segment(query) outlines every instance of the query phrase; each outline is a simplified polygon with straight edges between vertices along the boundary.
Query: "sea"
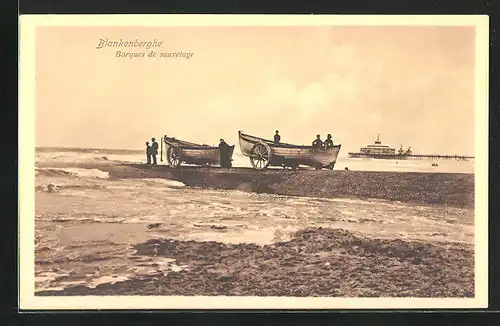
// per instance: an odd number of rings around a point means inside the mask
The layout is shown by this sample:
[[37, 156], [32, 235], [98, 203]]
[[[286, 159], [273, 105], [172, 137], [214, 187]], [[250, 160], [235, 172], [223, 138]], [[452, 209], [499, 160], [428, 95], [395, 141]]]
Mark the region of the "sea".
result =
[[[263, 245], [290, 239], [294, 232], [309, 227], [339, 228], [373, 237], [429, 241], [437, 243], [474, 243], [474, 213], [472, 209], [435, 205], [418, 205], [392, 201], [345, 198], [313, 198], [251, 193], [233, 190], [201, 189], [187, 187], [181, 182], [165, 179], [111, 178], [103, 167], [125, 162], [132, 163], [145, 163], [143, 152], [93, 149], [54, 149], [40, 148], [36, 150], [35, 201], [35, 261], [37, 290], [60, 289], [77, 284], [89, 286], [120, 281], [142, 274], [154, 273], [160, 267], [179, 270], [183, 268], [170, 260], [141, 260], [134, 256], [133, 245], [155, 238], [233, 243], [252, 243]], [[474, 161], [439, 160], [436, 167], [428, 160], [403, 161], [364, 159], [351, 159], [340, 156], [334, 170], [347, 169], [354, 171], [377, 171], [474, 173]], [[235, 153], [233, 167], [250, 167], [249, 159]]]
[[[350, 170], [365, 171], [423, 172], [450, 173], [474, 173], [474, 159], [466, 161], [453, 159], [447, 160], [390, 160], [366, 158], [351, 158], [339, 155], [334, 170], [342, 170], [346, 168]], [[145, 153], [141, 150], [90, 149], [38, 148], [36, 151], [36, 163], [80, 163], [110, 161], [134, 163], [146, 163]], [[251, 167], [249, 159], [236, 151], [233, 155], [233, 167]], [[164, 157], [163, 158], [163, 164], [167, 164]], [[438, 166], [433, 166], [434, 162]], [[161, 165], [160, 158], [158, 158]]]

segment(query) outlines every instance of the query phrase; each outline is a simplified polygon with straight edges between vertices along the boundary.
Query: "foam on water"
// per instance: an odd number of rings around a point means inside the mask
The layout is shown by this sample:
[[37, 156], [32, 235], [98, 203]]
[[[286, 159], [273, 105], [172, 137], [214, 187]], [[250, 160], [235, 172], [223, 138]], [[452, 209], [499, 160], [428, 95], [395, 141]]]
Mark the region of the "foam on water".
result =
[[101, 151], [79, 152], [63, 151], [65, 152], [43, 152], [37, 151], [35, 154], [35, 162], [38, 163], [46, 162], [63, 163], [103, 162], [110, 161], [120, 162], [137, 163], [144, 161], [144, 155], [134, 153], [124, 154], [120, 154], [109, 152]]
[[67, 287], [82, 285], [92, 289], [102, 284], [112, 284], [129, 280], [130, 279], [157, 276], [165, 276], [171, 272], [178, 272], [188, 267], [184, 265], [177, 265], [175, 259], [163, 257], [153, 257], [135, 256], [130, 249], [128, 254], [124, 255], [122, 261], [116, 261], [117, 265], [110, 268], [96, 269], [91, 273], [84, 275], [76, 276], [72, 276], [71, 271], [60, 271], [56, 272], [50, 271], [41, 271], [36, 273], [35, 280], [37, 289], [52, 290], [61, 290]]
[[[338, 158], [337, 162], [335, 166], [335, 170], [343, 170], [346, 166], [349, 170], [358, 171], [374, 171], [397, 172], [423, 172], [446, 173], [474, 173], [474, 160], [467, 161], [445, 160], [391, 160], [367, 158]], [[432, 166], [432, 163], [438, 163], [438, 166]]]
[[129, 179], [132, 180], [138, 180], [142, 182], [151, 183], [155, 183], [158, 185], [163, 185], [169, 188], [181, 188], [185, 187], [185, 184], [179, 181], [167, 179], [157, 178], [149, 178], [145, 179]]
[[36, 175], [45, 176], [68, 176], [75, 177], [88, 178], [109, 179], [109, 173], [102, 171], [98, 169], [74, 168], [36, 168]]
[[[154, 187], [149, 185], [137, 186], [141, 180], [105, 180], [109, 183], [120, 182], [113, 187], [66, 190], [62, 188], [60, 192], [66, 197], [62, 202], [57, 198], [60, 194], [45, 194], [37, 203], [37, 220], [42, 221], [90, 222], [136, 224], [159, 224], [153, 229], [162, 232], [186, 233], [197, 239], [249, 239], [253, 237], [255, 242], [261, 243], [272, 236], [265, 230], [288, 229], [285, 234], [304, 227], [320, 226], [367, 232], [376, 235], [390, 235], [398, 237], [402, 233], [415, 238], [424, 237], [436, 232], [444, 234], [454, 241], [473, 242], [473, 237], [464, 235], [473, 231], [473, 211], [467, 209], [453, 208], [442, 206], [422, 206], [378, 200], [344, 199], [333, 199], [294, 197], [227, 191], [184, 188], [170, 189], [161, 183]], [[124, 184], [130, 183], [131, 187], [119, 188]]]
[[[240, 224], [259, 223], [266, 227], [274, 227], [278, 224], [301, 227], [313, 225], [321, 225], [351, 229], [362, 229], [372, 233], [385, 232], [396, 234], [396, 229], [411, 225], [415, 229], [408, 232], [415, 235], [419, 229], [422, 234], [429, 234], [434, 227], [444, 229], [435, 231], [454, 236], [450, 233], [455, 233], [459, 239], [469, 241], [471, 237], [458, 235], [460, 227], [469, 230], [473, 225], [473, 214], [470, 210], [440, 206], [431, 207], [384, 200], [344, 198], [313, 198], [251, 193], [241, 191], [193, 189], [178, 181], [162, 179], [109, 179], [109, 173], [96, 169], [62, 168], [38, 168], [36, 177], [37, 187], [36, 217], [42, 221], [86, 221], [134, 224], [135, 223], [161, 223], [161, 229], [173, 224], [183, 229], [194, 223], [218, 223], [231, 220]], [[450, 223], [450, 218], [459, 228], [444, 230]], [[55, 185], [54, 192], [49, 189], [49, 183]], [[382, 164], [384, 160], [375, 160], [377, 164]], [[237, 228], [229, 227], [226, 231]], [[60, 196], [66, 196], [61, 201]], [[388, 231], [388, 225], [393, 230]]]

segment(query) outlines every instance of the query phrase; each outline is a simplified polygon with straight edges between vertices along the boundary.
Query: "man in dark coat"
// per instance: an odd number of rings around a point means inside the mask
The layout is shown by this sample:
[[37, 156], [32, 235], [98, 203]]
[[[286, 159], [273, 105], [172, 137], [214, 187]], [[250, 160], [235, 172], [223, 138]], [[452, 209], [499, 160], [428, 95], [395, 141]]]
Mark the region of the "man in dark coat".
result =
[[324, 143], [324, 145], [325, 149], [329, 149], [333, 147], [334, 145], [332, 138], [332, 136], [333, 135], [329, 134], [328, 133], [327, 138]]
[[281, 139], [280, 134], [279, 136], [279, 132], [277, 129], [274, 136], [274, 142], [276, 145], [279, 144], [279, 143]]
[[153, 136], [152, 141], [151, 150], [151, 154], [153, 161], [153, 165], [157, 165], [157, 160], [158, 148], [158, 144]]
[[230, 168], [229, 155], [230, 146], [223, 140], [225, 139], [220, 139], [219, 147], [220, 151], [220, 167], [223, 168]]
[[151, 145], [150, 147], [149, 142], [146, 142], [146, 152], [147, 160], [147, 164], [151, 164]]
[[315, 140], [312, 143], [312, 147], [318, 149], [322, 148], [323, 147], [323, 143], [320, 138], [320, 135], [317, 135]]

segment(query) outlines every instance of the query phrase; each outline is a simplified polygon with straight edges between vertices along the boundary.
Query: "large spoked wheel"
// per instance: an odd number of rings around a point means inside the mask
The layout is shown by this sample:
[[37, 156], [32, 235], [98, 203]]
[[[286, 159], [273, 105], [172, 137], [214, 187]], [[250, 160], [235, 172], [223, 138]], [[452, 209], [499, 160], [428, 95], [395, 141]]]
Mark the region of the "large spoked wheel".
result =
[[180, 148], [174, 146], [170, 146], [167, 151], [167, 158], [168, 162], [171, 167], [179, 167], [181, 163]]
[[258, 170], [262, 170], [267, 168], [270, 162], [271, 156], [271, 149], [268, 144], [262, 143], [256, 143], [252, 148], [251, 153], [250, 160], [253, 167]]

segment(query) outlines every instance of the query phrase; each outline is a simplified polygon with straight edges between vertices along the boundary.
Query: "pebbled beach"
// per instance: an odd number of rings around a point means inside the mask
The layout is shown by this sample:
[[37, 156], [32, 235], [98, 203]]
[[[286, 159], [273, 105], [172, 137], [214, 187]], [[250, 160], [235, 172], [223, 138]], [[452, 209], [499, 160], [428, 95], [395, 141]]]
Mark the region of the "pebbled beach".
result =
[[71, 287], [61, 291], [39, 291], [38, 295], [185, 295], [280, 296], [395, 297], [474, 297], [473, 256], [471, 247], [457, 244], [433, 244], [413, 241], [372, 239], [355, 235], [347, 231], [318, 228], [299, 230], [290, 241], [261, 246], [253, 244], [225, 244], [214, 242], [181, 241], [156, 239], [134, 245], [137, 256], [174, 258], [177, 265], [188, 266], [180, 271], [159, 269], [156, 276], [140, 277], [113, 284], [101, 284], [92, 289], [83, 285]]

